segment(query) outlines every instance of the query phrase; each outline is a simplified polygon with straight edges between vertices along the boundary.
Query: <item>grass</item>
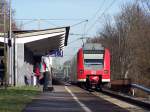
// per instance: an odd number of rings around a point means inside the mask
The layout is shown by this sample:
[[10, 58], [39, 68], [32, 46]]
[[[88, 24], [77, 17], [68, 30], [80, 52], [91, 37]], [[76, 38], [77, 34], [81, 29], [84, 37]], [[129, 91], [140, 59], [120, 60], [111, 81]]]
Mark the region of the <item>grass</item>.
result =
[[10, 87], [6, 90], [4, 89], [0, 89], [0, 112], [21, 112], [25, 107], [27, 103], [31, 102], [33, 97], [37, 95], [40, 91], [39, 88], [35, 87], [28, 87], [30, 86], [26, 87], [27, 86], [23, 87]]

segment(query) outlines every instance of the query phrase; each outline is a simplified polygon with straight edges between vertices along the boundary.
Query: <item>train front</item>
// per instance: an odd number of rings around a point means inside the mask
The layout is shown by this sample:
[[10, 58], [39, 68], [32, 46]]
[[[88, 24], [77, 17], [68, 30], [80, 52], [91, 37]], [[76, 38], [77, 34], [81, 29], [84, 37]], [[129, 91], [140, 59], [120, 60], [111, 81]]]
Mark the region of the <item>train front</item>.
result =
[[101, 88], [101, 84], [102, 85], [106, 83], [110, 82], [110, 56], [109, 51], [110, 50], [106, 49], [99, 44], [87, 44], [82, 48], [83, 56], [83, 65], [84, 71], [83, 69], [83, 74], [79, 76], [81, 77], [87, 80], [85, 82], [87, 88]]

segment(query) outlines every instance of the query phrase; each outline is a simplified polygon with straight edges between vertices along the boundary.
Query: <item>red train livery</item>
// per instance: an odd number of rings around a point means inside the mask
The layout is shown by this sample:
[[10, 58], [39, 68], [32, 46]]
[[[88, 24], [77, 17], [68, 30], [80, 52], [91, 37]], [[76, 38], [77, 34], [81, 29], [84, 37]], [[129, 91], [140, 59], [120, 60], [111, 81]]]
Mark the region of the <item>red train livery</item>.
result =
[[72, 59], [71, 64], [71, 70], [70, 81], [73, 83], [77, 83], [81, 85], [83, 85], [87, 88], [101, 88], [102, 85], [107, 83], [110, 82], [110, 53], [108, 49], [101, 46], [103, 45], [99, 44], [87, 43], [81, 48], [79, 50], [74, 58]]

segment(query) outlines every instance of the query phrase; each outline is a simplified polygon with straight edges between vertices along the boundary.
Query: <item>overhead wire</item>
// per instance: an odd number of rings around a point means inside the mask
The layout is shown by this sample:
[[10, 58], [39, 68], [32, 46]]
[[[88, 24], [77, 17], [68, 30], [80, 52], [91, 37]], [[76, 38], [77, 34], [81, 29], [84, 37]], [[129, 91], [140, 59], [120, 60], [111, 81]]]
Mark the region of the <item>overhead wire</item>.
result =
[[30, 24], [37, 21], [33, 20], [30, 20], [26, 22], [21, 21], [20, 27], [22, 30], [24, 26], [28, 24]]
[[81, 35], [82, 37], [76, 39], [68, 43], [69, 44], [71, 44], [82, 39], [82, 43], [84, 38], [85, 39], [86, 34], [87, 36], [86, 32], [86, 28], [88, 21], [91, 20], [96, 17], [99, 12], [102, 8], [103, 4], [104, 6], [105, 0], [103, 0], [102, 4], [101, 4], [94, 15], [88, 20], [85, 20], [80, 22], [70, 26], [72, 27], [78, 25], [84, 22], [85, 22], [83, 30], [84, 30], [83, 33], [84, 34], [69, 34], [72, 35]]
[[72, 27], [73, 27], [81, 24], [85, 22], [89, 22], [88, 21], [87, 19], [81, 20], [83, 19], [17, 19], [15, 20], [22, 21], [26, 21], [28, 22], [24, 22], [22, 25], [30, 24], [30, 23], [38, 21], [37, 22], [41, 21], [39, 22], [46, 22], [56, 27], [62, 27], [60, 26], [59, 26], [49, 21], [67, 21], [65, 20], [69, 21], [67, 20], [76, 21], [83, 20], [79, 22], [69, 26]]
[[86, 38], [87, 33], [86, 35], [86, 29], [88, 21], [84, 24], [83, 29], [83, 31], [82, 38], [79, 39], [82, 39], [82, 44], [84, 45], [84, 39], [83, 41], [84, 37], [86, 40], [87, 36]]
[[[39, 20], [43, 20], [56, 21], [69, 21], [67, 20], [71, 21], [75, 21], [85, 20], [87, 19], [82, 18], [69, 18], [59, 19], [53, 18], [51, 19], [37, 19]], [[29, 19], [31, 18], [27, 19], [29, 18], [19, 19], [15, 18], [15, 20], [19, 21], [22, 20], [26, 21], [31, 20], [38, 20], [36, 19]]]
[[[39, 22], [40, 21], [40, 25], [42, 21], [44, 23], [45, 22], [50, 24], [56, 27], [60, 27], [59, 26], [52, 23], [46, 20], [34, 19], [33, 20], [29, 20], [25, 22], [21, 21], [23, 23], [20, 24], [21, 30], [25, 25], [30, 24], [34, 23], [32, 22]], [[38, 23], [38, 24], [39, 24], [39, 23]]]
[[76, 33], [70, 33], [70, 35], [82, 36], [82, 34]]
[[[87, 38], [84, 36], [88, 35], [86, 33], [86, 28], [89, 20], [92, 20], [94, 17], [95, 19], [95, 17], [101, 9], [102, 7], [100, 7], [103, 6], [103, 5], [105, 2], [105, 0], [103, 0], [102, 4], [101, 5], [101, 6], [100, 5], [99, 7], [95, 14], [88, 20], [82, 21], [78, 23], [71, 26], [72, 27], [80, 24], [84, 22], [85, 22], [83, 30], [83, 34], [79, 34], [83, 37], [81, 37], [75, 40], [70, 42], [70, 43], [68, 44], [73, 43], [79, 40], [82, 40], [83, 45], [84, 43], [83, 39]], [[89, 38], [89, 37], [88, 36], [88, 38]]]
[[[104, 5], [105, 1], [106, 0], [103, 0], [102, 4], [98, 7], [97, 11], [92, 15], [94, 16], [91, 16], [91, 18], [87, 20], [87, 21], [84, 25], [84, 29], [82, 30], [84, 30], [82, 35], [84, 38], [86, 34], [87, 36], [86, 31], [86, 30], [88, 22], [95, 18]], [[82, 41], [83, 41], [83, 40], [82, 39]]]
[[90, 32], [88, 31], [90, 30], [94, 27], [96, 23], [106, 12], [107, 11], [111, 8], [116, 1], [117, 0], [113, 0], [109, 6], [107, 7], [106, 8], [102, 13], [95, 21], [91, 26], [90, 24], [90, 26], [87, 30], [86, 32]]
[[45, 20], [43, 22], [49, 23], [51, 25], [56, 27], [60, 27], [60, 26], [53, 23], [49, 21]]
[[104, 4], [106, 0], [103, 0], [102, 5], [101, 3], [99, 7], [93, 16], [89, 19], [89, 21], [95, 18], [97, 15], [101, 10], [104, 5]]
[[68, 43], [69, 44], [73, 43], [82, 39], [82, 42], [83, 42], [83, 39], [82, 38], [84, 37], [85, 37], [86, 34], [85, 33], [86, 24], [87, 24], [88, 20], [86, 20], [88, 19], [84, 20], [78, 23], [72, 25], [69, 27], [73, 27], [79, 25], [83, 23], [85, 23], [84, 25], [83, 32], [82, 34], [73, 34], [73, 33], [69, 35], [73, 35], [82, 36], [82, 37], [81, 39], [81, 37], [74, 40]]
[[70, 26], [71, 27], [72, 27], [76, 26], [85, 22], [88, 22], [88, 20], [84, 20], [82, 21], [81, 21]]
[[71, 44], [75, 42], [80, 40], [80, 38], [78, 38], [68, 43], [69, 44]]

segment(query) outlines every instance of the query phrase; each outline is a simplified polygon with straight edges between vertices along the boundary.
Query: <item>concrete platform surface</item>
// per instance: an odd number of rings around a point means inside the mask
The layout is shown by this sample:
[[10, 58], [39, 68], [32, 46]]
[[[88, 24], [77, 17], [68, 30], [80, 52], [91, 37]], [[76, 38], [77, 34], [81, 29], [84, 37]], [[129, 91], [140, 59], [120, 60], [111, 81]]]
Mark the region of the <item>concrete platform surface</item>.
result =
[[120, 107], [111, 103], [88, 92], [78, 87], [72, 86], [65, 86], [61, 85], [59, 86], [54, 86], [54, 91], [50, 92], [44, 92], [42, 93], [34, 99], [33, 98], [33, 102], [27, 105], [27, 107], [22, 111], [25, 112], [128, 112], [127, 110]]

